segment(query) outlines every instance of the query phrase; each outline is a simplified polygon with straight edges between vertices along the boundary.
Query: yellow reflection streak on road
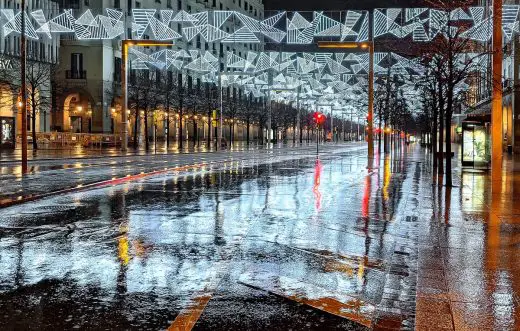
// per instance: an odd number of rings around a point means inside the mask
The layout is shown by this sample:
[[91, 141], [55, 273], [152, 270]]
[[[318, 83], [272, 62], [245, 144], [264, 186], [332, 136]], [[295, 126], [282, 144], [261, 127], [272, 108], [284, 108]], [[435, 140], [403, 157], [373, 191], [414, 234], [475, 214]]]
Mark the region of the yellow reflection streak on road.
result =
[[383, 189], [383, 197], [386, 202], [389, 198], [388, 188], [390, 184], [391, 178], [390, 155], [386, 155], [384, 161], [384, 170]]
[[118, 239], [118, 255], [120, 260], [122, 264], [126, 266], [129, 262], [131, 258], [129, 254], [129, 249], [128, 230], [128, 226], [125, 224], [121, 224], [120, 227], [121, 236]]

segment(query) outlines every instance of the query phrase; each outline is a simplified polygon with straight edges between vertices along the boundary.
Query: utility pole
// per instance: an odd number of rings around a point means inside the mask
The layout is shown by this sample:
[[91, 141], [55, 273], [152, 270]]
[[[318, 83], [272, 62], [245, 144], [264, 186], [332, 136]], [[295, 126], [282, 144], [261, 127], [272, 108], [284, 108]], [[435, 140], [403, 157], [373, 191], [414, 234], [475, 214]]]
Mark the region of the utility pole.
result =
[[20, 45], [21, 49], [20, 55], [21, 69], [21, 110], [22, 142], [22, 173], [23, 175], [27, 174], [28, 169], [27, 162], [27, 150], [28, 146], [27, 135], [27, 98], [26, 75], [26, 57], [27, 59], [26, 48], [25, 22], [26, 0], [21, 0], [21, 41]]

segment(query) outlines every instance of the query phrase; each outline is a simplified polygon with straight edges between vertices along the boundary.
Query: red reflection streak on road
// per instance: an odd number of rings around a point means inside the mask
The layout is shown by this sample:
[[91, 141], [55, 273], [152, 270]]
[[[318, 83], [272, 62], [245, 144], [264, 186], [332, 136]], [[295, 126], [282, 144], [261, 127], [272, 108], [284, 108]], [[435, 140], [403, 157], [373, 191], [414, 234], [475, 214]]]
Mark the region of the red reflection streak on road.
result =
[[361, 213], [363, 218], [368, 218], [369, 214], [370, 197], [371, 193], [371, 173], [370, 173], [366, 176], [364, 184], [364, 191], [362, 201], [362, 206]]
[[318, 159], [317, 158], [315, 165], [314, 184], [313, 188], [313, 192], [315, 197], [316, 209], [318, 212], [321, 208], [321, 194], [319, 190], [319, 189], [321, 178], [322, 165], [320, 160]]

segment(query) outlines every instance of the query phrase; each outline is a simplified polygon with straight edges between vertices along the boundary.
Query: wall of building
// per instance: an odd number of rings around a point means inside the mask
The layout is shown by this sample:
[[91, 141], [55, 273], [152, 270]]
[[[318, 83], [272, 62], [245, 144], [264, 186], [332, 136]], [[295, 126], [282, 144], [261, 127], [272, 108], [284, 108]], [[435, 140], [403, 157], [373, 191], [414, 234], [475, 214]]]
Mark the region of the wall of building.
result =
[[[48, 132], [51, 128], [51, 115], [52, 111], [51, 92], [51, 81], [53, 68], [58, 59], [59, 53], [59, 40], [44, 37], [39, 40], [27, 39], [27, 72], [34, 70], [39, 77], [36, 81], [37, 85], [35, 89], [39, 106], [37, 108], [35, 132]], [[18, 113], [18, 98], [20, 91], [21, 81], [19, 75], [20, 35], [15, 33], [5, 35], [3, 29], [0, 29], [0, 57], [10, 60], [13, 65], [13, 69], [2, 69], [2, 74], [0, 76], [0, 85], [2, 85], [2, 93], [0, 109], [0, 117], [7, 119], [14, 119], [15, 131], [17, 135], [21, 134], [21, 114]], [[54, 1], [44, 0], [30, 0], [26, 1], [28, 13], [37, 9], [42, 9], [46, 13], [52, 14], [59, 12], [58, 3]], [[16, 10], [20, 9], [21, 0], [0, 0], [0, 8], [11, 9]], [[0, 20], [1, 27], [6, 23], [4, 16]], [[30, 105], [27, 112], [31, 112]]]
[[[59, 79], [66, 88], [68, 94], [80, 93], [83, 98], [90, 99], [92, 104], [93, 132], [114, 133], [121, 132], [121, 117], [122, 109], [120, 95], [120, 81], [114, 79], [118, 69], [115, 64], [116, 58], [121, 58], [121, 47], [120, 42], [82, 42], [68, 39], [61, 39], [60, 74]], [[143, 0], [139, 1], [133, 0], [89, 0], [88, 4], [84, 1], [62, 1], [63, 8], [74, 8], [76, 12], [81, 13], [90, 8], [94, 13], [102, 12], [102, 8], [119, 8], [124, 12], [128, 27], [132, 21], [132, 8], [145, 8], [183, 10], [190, 12], [196, 12], [214, 9], [219, 10], [236, 10], [258, 18], [263, 18], [263, 5], [261, 0]], [[221, 67], [224, 70], [225, 52], [233, 51], [240, 56], [244, 56], [249, 51], [262, 51], [262, 45], [234, 44], [221, 45], [217, 43], [206, 43], [198, 36], [190, 42], [177, 40], [173, 50], [183, 49], [187, 50], [196, 49], [203, 51], [207, 50], [215, 54], [220, 53]], [[72, 53], [83, 53], [83, 69], [86, 73], [86, 78], [67, 79], [66, 72], [70, 70], [70, 57]], [[59, 103], [59, 117], [70, 116], [65, 107], [65, 101], [69, 95], [65, 95]], [[135, 120], [131, 115], [129, 125], [129, 132], [133, 132]], [[164, 137], [164, 125], [160, 124], [158, 128], [158, 136]], [[182, 33], [179, 24], [171, 23], [170, 27]], [[61, 130], [68, 130], [71, 126], [64, 125], [56, 127]], [[170, 130], [170, 136], [175, 139], [177, 135], [175, 130]], [[158, 51], [159, 47], [149, 47], [148, 51]], [[231, 30], [232, 26], [223, 26], [224, 30]], [[127, 31], [127, 38], [132, 38]], [[61, 122], [67, 122], [66, 118]], [[183, 79], [187, 80], [186, 74]], [[141, 134], [145, 131], [139, 130]]]

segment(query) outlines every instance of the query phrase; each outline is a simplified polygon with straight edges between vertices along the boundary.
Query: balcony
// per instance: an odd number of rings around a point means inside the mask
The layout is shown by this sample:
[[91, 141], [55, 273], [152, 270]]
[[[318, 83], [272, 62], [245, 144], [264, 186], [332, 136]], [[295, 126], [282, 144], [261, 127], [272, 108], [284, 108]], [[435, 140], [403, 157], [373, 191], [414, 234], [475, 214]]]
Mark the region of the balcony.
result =
[[87, 79], [87, 75], [85, 70], [81, 71], [77, 71], [67, 70], [66, 73], [66, 79], [79, 79], [83, 80]]

